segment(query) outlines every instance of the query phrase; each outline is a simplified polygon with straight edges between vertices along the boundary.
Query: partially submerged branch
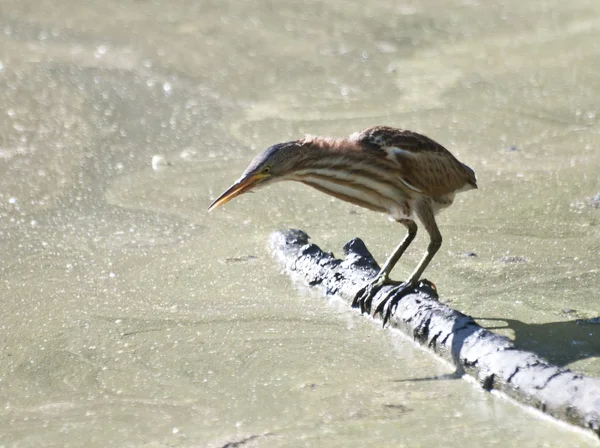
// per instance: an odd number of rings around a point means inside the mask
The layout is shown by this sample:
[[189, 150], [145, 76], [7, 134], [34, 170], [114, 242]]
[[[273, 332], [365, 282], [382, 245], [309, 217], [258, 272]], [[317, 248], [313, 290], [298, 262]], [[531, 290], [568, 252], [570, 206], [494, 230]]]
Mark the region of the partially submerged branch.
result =
[[[487, 390], [498, 390], [522, 403], [536, 408], [552, 416], [600, 434], [600, 378], [587, 377], [550, 364], [533, 353], [516, 349], [508, 338], [495, 334], [481, 327], [471, 318], [437, 301], [435, 292], [423, 285], [413, 293], [402, 298], [389, 321], [391, 326], [399, 329], [421, 344], [454, 364], [459, 372], [471, 375]], [[344, 246], [345, 258], [341, 261], [310, 242], [308, 235], [298, 230], [289, 230], [272, 234], [271, 246], [276, 257], [283, 265], [285, 272], [306, 284], [320, 288], [327, 295], [335, 294], [351, 303], [355, 293], [363, 284], [377, 274], [379, 267], [361, 240], [356, 238]], [[383, 286], [374, 299], [372, 310], [376, 309], [379, 302], [393, 291], [394, 286]]]

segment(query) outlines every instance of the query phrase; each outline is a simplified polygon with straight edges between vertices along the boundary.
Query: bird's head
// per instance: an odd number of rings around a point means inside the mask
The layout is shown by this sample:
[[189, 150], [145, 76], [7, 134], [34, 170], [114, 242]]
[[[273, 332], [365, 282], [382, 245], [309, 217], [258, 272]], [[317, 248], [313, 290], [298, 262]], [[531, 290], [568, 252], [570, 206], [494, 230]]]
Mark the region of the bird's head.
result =
[[279, 180], [285, 180], [286, 176], [290, 174], [300, 166], [306, 157], [306, 151], [302, 151], [307, 145], [307, 140], [298, 140], [274, 145], [255, 157], [238, 180], [209, 206], [208, 211], [215, 209], [242, 194]]

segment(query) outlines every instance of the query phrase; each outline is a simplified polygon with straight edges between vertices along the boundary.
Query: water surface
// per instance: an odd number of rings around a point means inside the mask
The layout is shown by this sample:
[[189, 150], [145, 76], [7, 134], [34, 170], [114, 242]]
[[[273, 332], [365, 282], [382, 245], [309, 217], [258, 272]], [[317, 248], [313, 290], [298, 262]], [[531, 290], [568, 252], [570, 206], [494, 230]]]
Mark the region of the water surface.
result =
[[[439, 141], [477, 172], [481, 189], [460, 195], [454, 206], [438, 218], [445, 243], [425, 274], [437, 284], [444, 301], [557, 363], [591, 375], [600, 375], [598, 311], [600, 212], [587, 201], [600, 192], [599, 170], [600, 6], [591, 0], [502, 3], [447, 1], [346, 3], [342, 2], [129, 2], [21, 1], [0, 2], [0, 289], [2, 297], [0, 391], [0, 443], [12, 446], [107, 446], [219, 446], [246, 439], [249, 446], [507, 446], [589, 446], [596, 442], [456, 378], [451, 368], [396, 334], [292, 284], [272, 259], [266, 246], [272, 230], [301, 227], [323, 247], [339, 253], [344, 242], [360, 235], [381, 261], [403, 236], [403, 228], [379, 215], [329, 198], [302, 185], [283, 184], [243, 197], [208, 215], [204, 209], [238, 176], [255, 153], [272, 144], [311, 134], [344, 135], [380, 123], [418, 130]], [[399, 279], [410, 273], [427, 245], [423, 231], [393, 274]], [[170, 164], [154, 171], [150, 163], [157, 154]]]

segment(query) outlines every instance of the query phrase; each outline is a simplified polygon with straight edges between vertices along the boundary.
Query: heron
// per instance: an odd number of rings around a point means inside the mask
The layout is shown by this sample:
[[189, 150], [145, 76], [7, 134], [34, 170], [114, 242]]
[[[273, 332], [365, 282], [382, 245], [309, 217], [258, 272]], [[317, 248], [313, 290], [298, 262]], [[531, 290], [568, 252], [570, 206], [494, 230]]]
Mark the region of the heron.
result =
[[[214, 210], [240, 195], [275, 182], [287, 180], [300, 182], [344, 201], [378, 212], [386, 213], [390, 219], [403, 225], [408, 232], [385, 262], [377, 275], [356, 293], [352, 305], [370, 314], [373, 297], [384, 284], [392, 283], [390, 273], [417, 235], [417, 219], [429, 235], [429, 243], [425, 253], [407, 280], [399, 284], [394, 296], [397, 301], [416, 287], [422, 274], [441, 246], [442, 238], [435, 217], [438, 212], [452, 205], [457, 193], [478, 188], [475, 172], [459, 160], [440, 144], [426, 136], [413, 131], [384, 126], [375, 126], [342, 138], [307, 136], [301, 139], [273, 145], [254, 158], [238, 180], [209, 206], [208, 211]], [[375, 312], [384, 310], [382, 301]]]

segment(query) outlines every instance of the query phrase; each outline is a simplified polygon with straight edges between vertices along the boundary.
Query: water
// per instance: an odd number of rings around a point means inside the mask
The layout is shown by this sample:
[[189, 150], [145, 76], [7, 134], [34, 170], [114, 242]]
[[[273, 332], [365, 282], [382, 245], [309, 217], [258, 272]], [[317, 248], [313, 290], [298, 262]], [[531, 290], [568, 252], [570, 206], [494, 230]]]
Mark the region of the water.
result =
[[[353, 207], [297, 184], [281, 184], [240, 198], [208, 215], [204, 209], [238, 176], [257, 151], [307, 133], [342, 136], [378, 123], [418, 130], [439, 141], [477, 172], [481, 189], [459, 195], [454, 206], [439, 217], [444, 244], [425, 274], [438, 285], [443, 300], [554, 362], [591, 375], [600, 375], [597, 290], [599, 284], [600, 214], [585, 201], [599, 193], [598, 46], [598, 5], [592, 1], [487, 4], [461, 1], [351, 4], [343, 2], [105, 2], [101, 4], [18, 0], [0, 5], [0, 290], [2, 295], [0, 391], [0, 444], [20, 446], [105, 446], [218, 446], [247, 439], [248, 446], [507, 446], [589, 446], [596, 441], [524, 410], [453, 376], [453, 368], [334, 302], [329, 303], [296, 286], [280, 273], [267, 248], [270, 231], [291, 227], [302, 228], [322, 246], [337, 253], [348, 239], [360, 235], [381, 261], [403, 236], [404, 229], [380, 215]], [[410, 273], [427, 245], [422, 232], [393, 274], [399, 279]]]

